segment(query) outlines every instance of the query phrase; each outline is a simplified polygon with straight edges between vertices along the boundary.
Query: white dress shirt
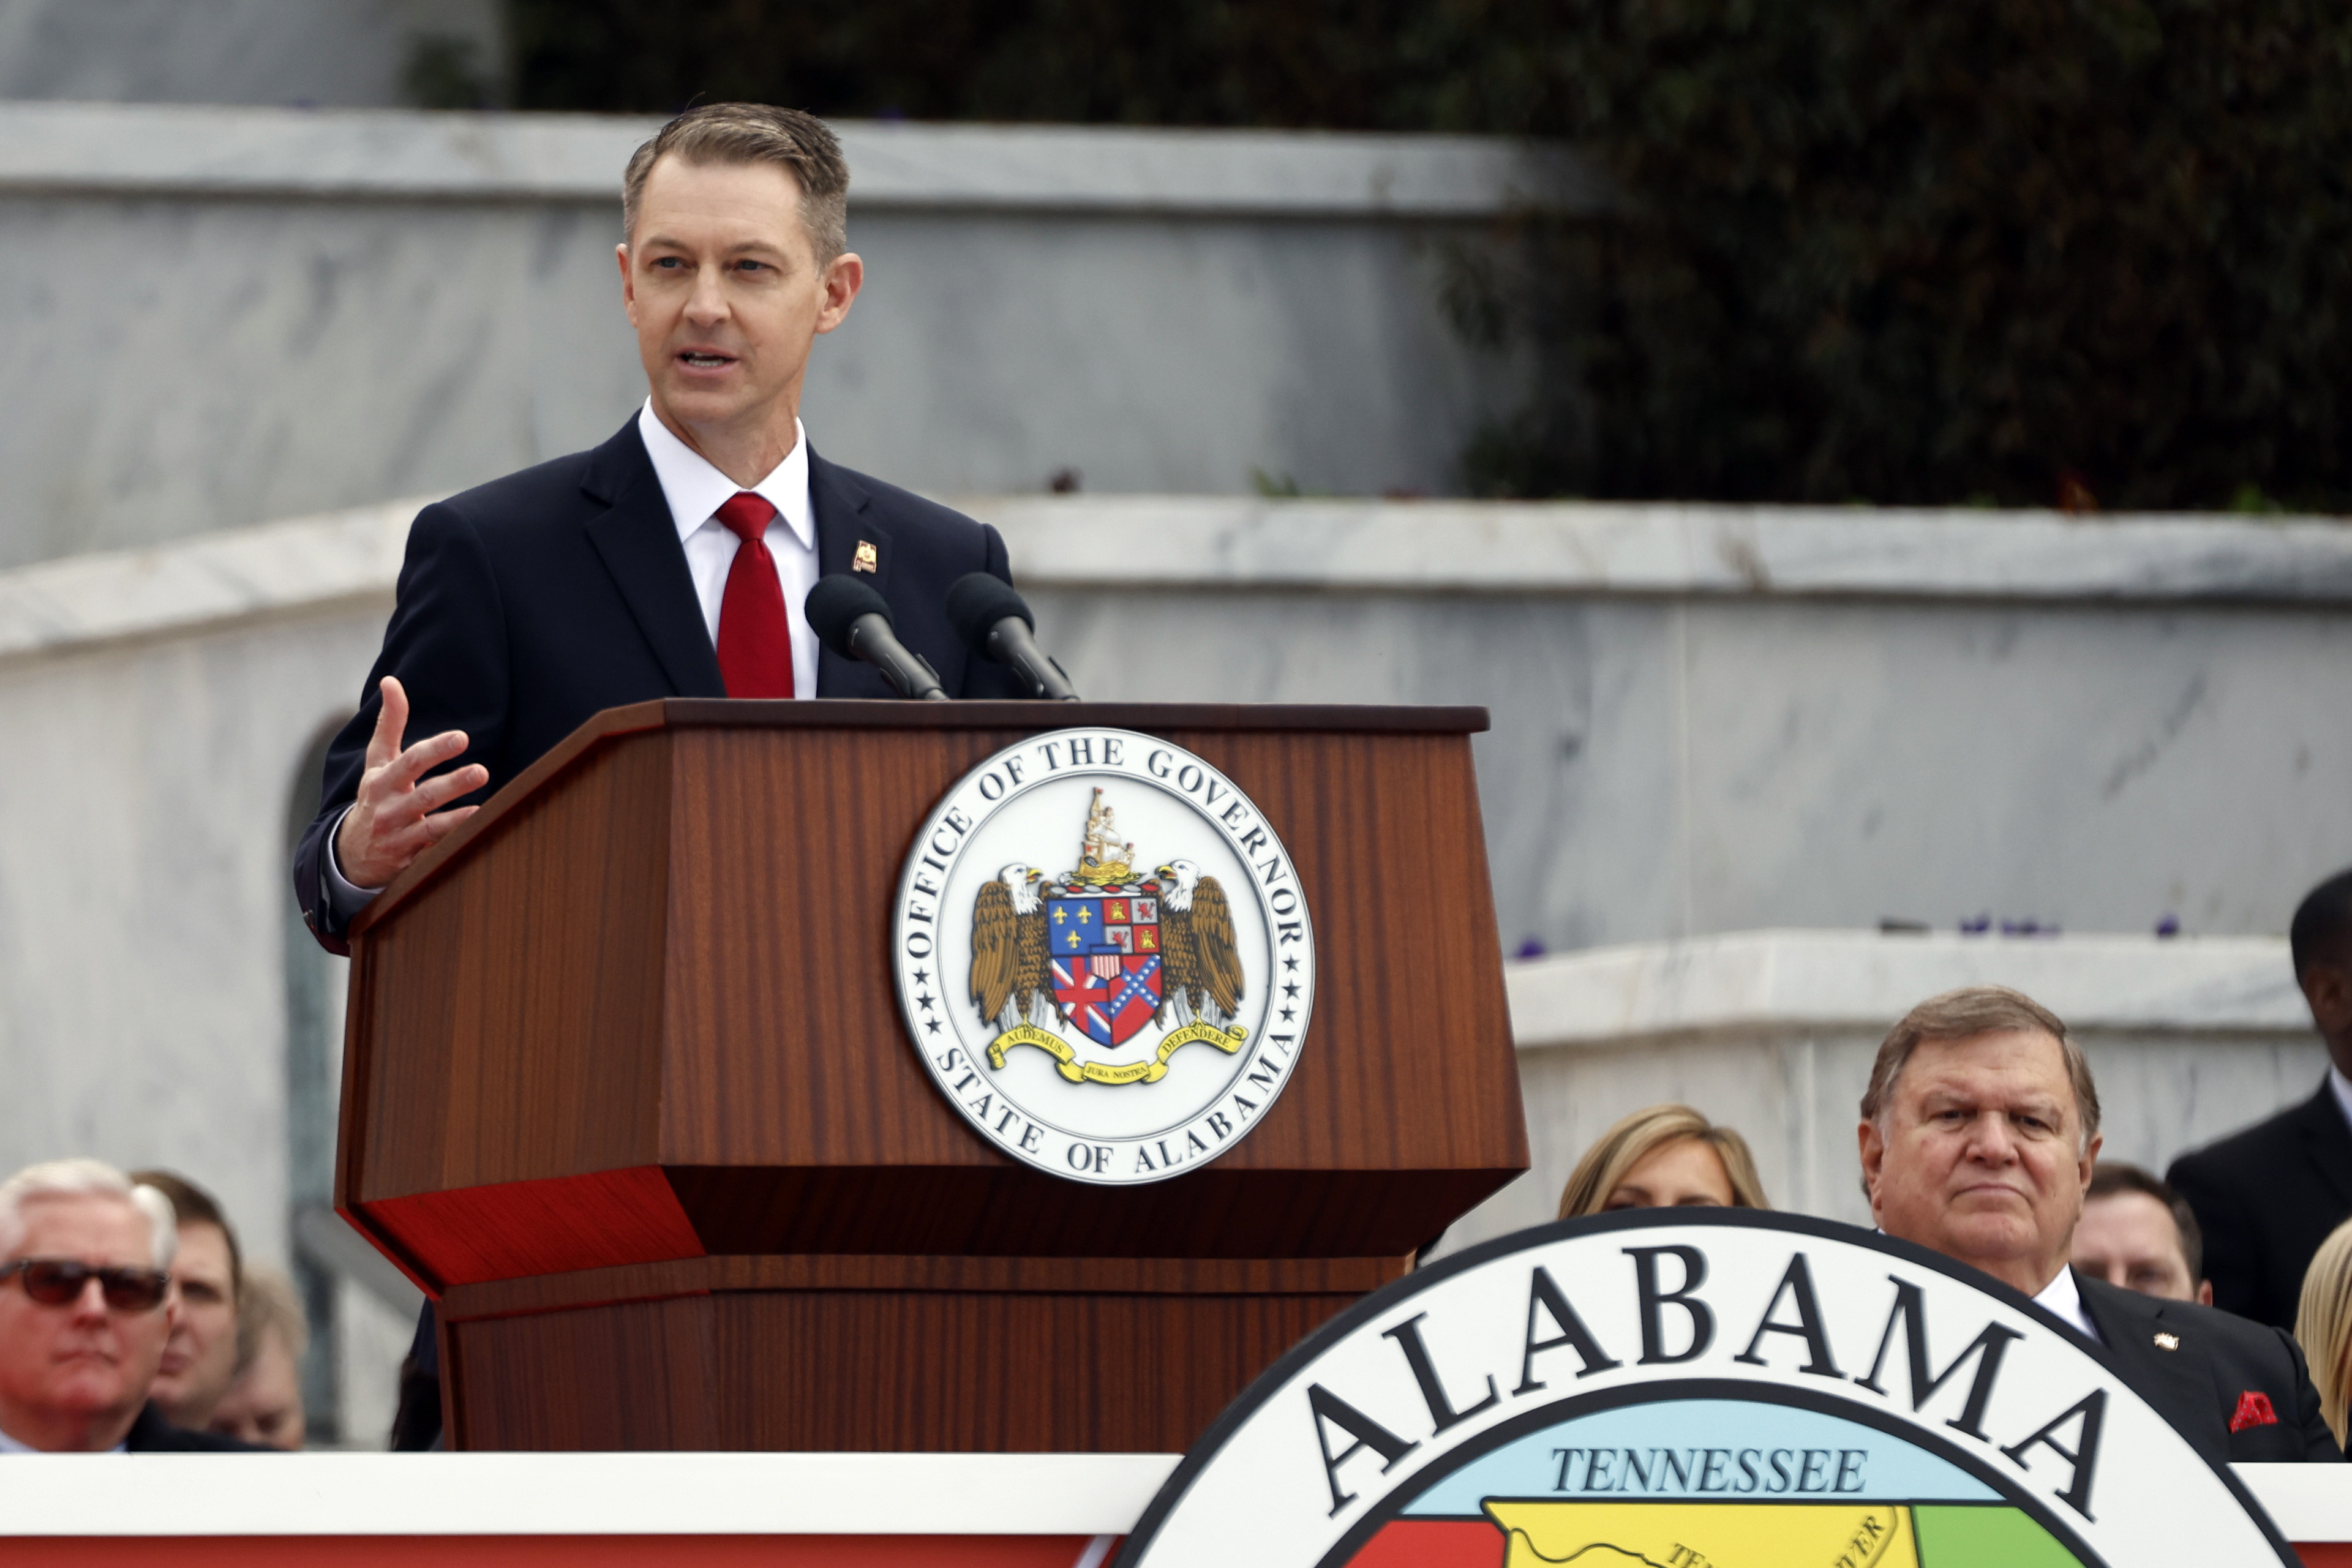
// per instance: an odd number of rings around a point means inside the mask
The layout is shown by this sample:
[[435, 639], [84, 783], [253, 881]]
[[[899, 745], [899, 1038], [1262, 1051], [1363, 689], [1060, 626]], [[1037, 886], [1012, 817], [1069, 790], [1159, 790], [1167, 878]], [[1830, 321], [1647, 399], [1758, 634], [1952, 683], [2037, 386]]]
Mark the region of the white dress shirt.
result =
[[[637, 424], [680, 538], [709, 633], [716, 645], [724, 588], [740, 540], [714, 516], [720, 506], [743, 489], [681, 441], [655, 415], [649, 398], [640, 412]], [[804, 431], [796, 420], [794, 446], [781, 464], [751, 489], [778, 510], [763, 538], [777, 570], [791, 635], [796, 699], [814, 698], [819, 643], [805, 621], [804, 601], [819, 576]]]
[[2104, 1338], [2085, 1312], [2071, 1267], [2062, 1267], [2051, 1282], [2033, 1299], [2035, 1303], [2078, 1330], [2095, 1343], [2104, 1343]]
[[[2095, 1343], [2104, 1343], [2104, 1338], [2084, 1308], [2078, 1287], [2070, 1266], [2062, 1266], [2056, 1276], [2033, 1299], [2035, 1303], [2076, 1329]], [[1880, 1235], [1885, 1234], [1882, 1227], [1873, 1226], [1874, 1230]]]
[[2345, 1118], [2348, 1127], [2352, 1125], [2352, 1079], [2347, 1079], [2341, 1069], [2331, 1065], [2328, 1073], [2328, 1082], [2336, 1104]]
[[[726, 581], [741, 541], [715, 515], [719, 507], [743, 489], [682, 441], [656, 418], [648, 396], [636, 423], [679, 537], [707, 630], [715, 648]], [[774, 563], [784, 603], [792, 646], [795, 699], [813, 699], [816, 694], [819, 642], [805, 620], [804, 601], [819, 577], [805, 431], [796, 418], [793, 447], [774, 470], [750, 489], [777, 508], [763, 538]], [[329, 835], [324, 859], [327, 901], [339, 920], [347, 921], [381, 891], [356, 887], [341, 873], [334, 841], [341, 817]]]

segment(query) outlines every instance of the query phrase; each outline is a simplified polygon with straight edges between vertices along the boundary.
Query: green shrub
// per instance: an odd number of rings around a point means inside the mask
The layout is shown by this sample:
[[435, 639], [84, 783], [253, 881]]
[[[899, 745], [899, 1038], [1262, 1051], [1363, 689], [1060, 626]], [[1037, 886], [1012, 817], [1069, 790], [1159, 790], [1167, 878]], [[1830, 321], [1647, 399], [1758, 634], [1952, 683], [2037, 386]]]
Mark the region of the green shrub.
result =
[[1465, 127], [1496, 128], [1485, 105], [1438, 100], [1480, 94], [1486, 42], [1468, 22], [1474, 10], [1443, 0], [865, 0], [732, 1], [688, 5], [675, 0], [509, 0], [508, 20], [517, 64], [517, 103], [525, 108], [668, 112], [691, 102], [749, 99], [840, 116], [901, 115], [912, 119], [1421, 129], [1447, 115]]
[[1577, 93], [1564, 127], [1609, 160], [1628, 201], [1601, 223], [1534, 227], [1540, 285], [1521, 292], [1562, 368], [1510, 447], [1536, 485], [1608, 495], [1941, 503], [1988, 494], [2007, 504], [2050, 502], [2071, 474], [2109, 507], [2217, 507], [2249, 490], [2297, 506], [2344, 509], [2352, 495], [2352, 7], [2284, 0], [1817, 0], [1780, 5], [1729, 0], [1618, 0], [1585, 9], [1561, 63]]
[[758, 97], [833, 114], [1499, 131], [1574, 139], [1612, 171], [1622, 200], [1611, 214], [1572, 222], [1529, 214], [1510, 227], [1512, 267], [1468, 267], [1452, 293], [1465, 325], [1539, 346], [1542, 390], [1518, 419], [1485, 434], [1464, 459], [1474, 486], [1493, 493], [1913, 503], [2041, 504], [2086, 491], [2110, 508], [2264, 505], [2352, 510], [2352, 14], [2343, 0], [880, 0], [685, 6], [662, 0], [511, 0], [520, 102], [529, 108], [670, 110], [697, 98]]

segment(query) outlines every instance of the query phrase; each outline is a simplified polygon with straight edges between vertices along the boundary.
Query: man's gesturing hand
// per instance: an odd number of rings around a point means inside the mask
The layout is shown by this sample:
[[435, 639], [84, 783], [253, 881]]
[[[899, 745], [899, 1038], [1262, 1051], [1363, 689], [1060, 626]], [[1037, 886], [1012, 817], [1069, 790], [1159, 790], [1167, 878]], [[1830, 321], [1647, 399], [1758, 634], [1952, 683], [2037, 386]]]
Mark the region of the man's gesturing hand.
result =
[[425, 772], [464, 753], [469, 742], [463, 731], [447, 731], [401, 749], [410, 707], [399, 680], [387, 676], [381, 681], [382, 709], [366, 753], [366, 765], [352, 809], [343, 817], [335, 840], [336, 858], [343, 877], [355, 887], [371, 890], [384, 886], [416, 858], [479, 808], [473, 806], [441, 810], [449, 800], [480, 789], [489, 779], [486, 768], [472, 764], [421, 783]]

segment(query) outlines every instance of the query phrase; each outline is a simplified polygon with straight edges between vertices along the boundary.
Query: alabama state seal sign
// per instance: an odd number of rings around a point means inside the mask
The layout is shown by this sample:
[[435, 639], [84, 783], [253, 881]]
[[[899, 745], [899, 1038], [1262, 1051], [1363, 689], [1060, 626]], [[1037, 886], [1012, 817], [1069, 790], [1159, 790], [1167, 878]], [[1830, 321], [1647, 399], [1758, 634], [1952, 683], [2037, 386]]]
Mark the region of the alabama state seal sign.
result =
[[917, 835], [901, 879], [893, 921], [893, 959], [901, 1006], [917, 1050], [942, 1091], [979, 1132], [1015, 1158], [1066, 1178], [1118, 1186], [1159, 1181], [1210, 1162], [1250, 1133], [1287, 1083], [1307, 1034], [1316, 976], [1313, 928], [1295, 870], [1275, 830], [1229, 778], [1180, 746], [1125, 729], [1074, 728], [1033, 737], [987, 758], [950, 790]]

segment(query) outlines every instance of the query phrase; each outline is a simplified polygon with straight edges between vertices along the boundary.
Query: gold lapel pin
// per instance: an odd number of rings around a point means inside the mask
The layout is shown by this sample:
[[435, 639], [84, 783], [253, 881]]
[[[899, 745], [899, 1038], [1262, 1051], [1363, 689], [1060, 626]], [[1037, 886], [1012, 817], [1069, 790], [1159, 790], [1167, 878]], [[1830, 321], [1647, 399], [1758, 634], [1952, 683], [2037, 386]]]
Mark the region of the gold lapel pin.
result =
[[2160, 1332], [2154, 1334], [2153, 1341], [2157, 1347], [2168, 1351], [2177, 1351], [2179, 1347], [2180, 1342], [2179, 1336], [2171, 1333]]
[[853, 565], [855, 570], [870, 573], [878, 572], [878, 553], [876, 546], [869, 541], [860, 541], [856, 549]]

